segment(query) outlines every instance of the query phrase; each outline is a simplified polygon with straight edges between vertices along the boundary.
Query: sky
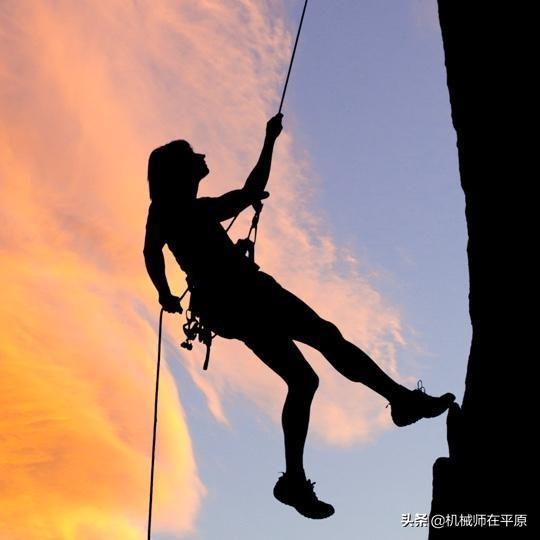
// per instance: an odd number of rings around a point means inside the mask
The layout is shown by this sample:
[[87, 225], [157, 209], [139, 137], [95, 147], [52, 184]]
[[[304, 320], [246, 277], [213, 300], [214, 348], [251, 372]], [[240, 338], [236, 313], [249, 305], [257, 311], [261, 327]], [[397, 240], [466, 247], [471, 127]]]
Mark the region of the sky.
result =
[[[266, 120], [276, 111], [302, 5], [298, 0], [181, 0], [92, 2], [5, 0], [0, 7], [0, 213], [0, 274], [5, 285], [0, 311], [0, 433], [0, 538], [34, 540], [142, 539], [146, 525], [158, 312], [157, 296], [144, 269], [142, 249], [148, 201], [146, 165], [150, 150], [174, 138], [184, 138], [206, 155], [211, 172], [202, 189], [209, 196], [240, 186], [258, 157]], [[470, 335], [467, 306], [466, 231], [435, 0], [322, 2], [310, 0], [284, 109], [284, 131], [278, 142], [257, 247], [257, 263], [340, 328], [401, 383], [413, 387], [420, 378], [431, 394], [453, 391], [461, 400]], [[427, 538], [427, 529], [401, 527], [401, 513], [428, 513], [431, 496], [431, 466], [437, 457], [446, 454], [444, 417], [400, 429], [392, 426], [385, 400], [341, 377], [314, 351], [301, 347], [322, 380], [313, 405], [305, 466], [319, 496], [335, 505], [337, 514], [321, 522], [309, 521], [273, 499], [272, 488], [284, 466], [280, 415], [286, 386], [239, 342], [216, 340], [208, 373], [201, 370], [204, 350], [180, 350], [181, 319], [166, 315], [154, 508], [154, 539], [231, 540], [287, 538]], [[182, 292], [185, 278], [167, 253], [167, 270], [172, 290]], [[232, 236], [241, 236], [248, 226], [249, 214], [234, 225]]]

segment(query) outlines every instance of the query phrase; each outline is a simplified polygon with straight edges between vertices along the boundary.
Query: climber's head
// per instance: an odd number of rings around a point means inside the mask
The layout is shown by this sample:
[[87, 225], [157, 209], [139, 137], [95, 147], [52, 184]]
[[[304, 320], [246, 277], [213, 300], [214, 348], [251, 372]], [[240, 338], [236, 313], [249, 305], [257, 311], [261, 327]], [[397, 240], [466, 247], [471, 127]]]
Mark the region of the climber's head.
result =
[[176, 202], [180, 199], [185, 200], [193, 199], [197, 196], [197, 192], [200, 181], [209, 173], [204, 154], [195, 153], [189, 143], [184, 140], [175, 140], [152, 151], [149, 158], [148, 167], [148, 177], [150, 196], [152, 200]]

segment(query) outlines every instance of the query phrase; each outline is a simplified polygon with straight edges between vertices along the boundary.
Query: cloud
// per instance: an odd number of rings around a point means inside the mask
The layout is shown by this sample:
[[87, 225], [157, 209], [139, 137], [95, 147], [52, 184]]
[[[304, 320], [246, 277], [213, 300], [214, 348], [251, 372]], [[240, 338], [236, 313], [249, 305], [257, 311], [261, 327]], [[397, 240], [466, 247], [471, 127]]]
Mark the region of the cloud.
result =
[[[142, 246], [147, 204], [146, 162], [150, 149], [174, 138], [185, 138], [207, 153], [212, 174], [205, 188], [208, 195], [239, 186], [256, 160], [267, 117], [276, 109], [292, 42], [281, 2], [257, 2], [253, 0], [129, 2], [125, 0], [7, 2], [1, 8], [0, 174], [1, 184], [0, 275], [5, 288], [0, 310], [2, 436], [0, 440], [0, 458], [3, 468], [0, 508], [1, 529], [14, 540], [139, 538], [145, 526], [155, 358], [155, 294], [143, 268]], [[399, 314], [360, 273], [353, 257], [329, 236], [314, 204], [309, 157], [288, 132], [280, 138], [271, 180], [271, 196], [262, 219], [258, 258], [261, 265], [340, 327], [397, 377], [396, 348], [403, 345]], [[200, 480], [182, 405], [182, 394], [164, 365], [160, 399], [159, 441], [155, 507], [155, 528], [176, 533], [192, 530], [206, 490]], [[210, 371], [201, 376], [201, 351], [168, 359], [182, 361], [207, 399], [210, 410], [218, 421], [228, 422], [221, 398], [230, 393], [242, 393], [278, 424], [285, 387], [239, 343], [217, 340]], [[341, 445], [372, 439], [386, 424], [382, 400], [338, 376], [317, 354], [308, 353], [323, 381], [313, 410], [313, 431], [322, 442]], [[183, 277], [168, 258], [171, 285], [179, 292], [183, 287]], [[236, 234], [246, 226], [246, 216], [235, 226]]]

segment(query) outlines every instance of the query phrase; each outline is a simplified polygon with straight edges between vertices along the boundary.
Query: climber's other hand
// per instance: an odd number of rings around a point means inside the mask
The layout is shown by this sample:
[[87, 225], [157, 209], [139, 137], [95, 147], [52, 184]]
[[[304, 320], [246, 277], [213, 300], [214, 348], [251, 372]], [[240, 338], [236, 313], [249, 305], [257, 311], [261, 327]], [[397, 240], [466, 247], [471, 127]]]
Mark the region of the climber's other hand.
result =
[[182, 310], [180, 302], [180, 298], [169, 293], [170, 294], [160, 295], [159, 302], [162, 307], [166, 312], [171, 313], [182, 313]]

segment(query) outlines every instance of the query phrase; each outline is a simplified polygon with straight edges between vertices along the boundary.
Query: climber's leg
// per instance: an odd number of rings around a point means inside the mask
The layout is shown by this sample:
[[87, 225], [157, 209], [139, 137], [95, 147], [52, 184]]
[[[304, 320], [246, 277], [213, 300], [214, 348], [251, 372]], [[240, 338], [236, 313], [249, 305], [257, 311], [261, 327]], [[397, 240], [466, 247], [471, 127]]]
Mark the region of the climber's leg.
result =
[[281, 338], [271, 337], [267, 339], [259, 337], [246, 340], [246, 345], [271, 369], [282, 378], [287, 385], [287, 394], [282, 413], [282, 424], [284, 435], [286, 466], [287, 473], [291, 475], [304, 476], [303, 459], [304, 447], [308, 429], [311, 403], [317, 389], [319, 380], [317, 375], [303, 356], [292, 340]]
[[314, 492], [312, 483], [306, 478], [303, 465], [303, 457], [305, 442], [308, 430], [311, 404], [318, 386], [318, 377], [292, 340], [275, 336], [265, 337], [248, 337], [244, 341], [262, 361], [284, 380], [287, 385], [288, 390], [282, 413], [282, 424], [284, 436], [286, 467], [286, 472], [278, 481], [274, 489], [274, 496], [285, 504], [293, 506], [304, 516], [316, 519], [328, 517], [334, 513], [333, 507], [317, 498]]
[[284, 331], [290, 338], [307, 344], [319, 350], [337, 371], [350, 380], [362, 383], [387, 399], [392, 404], [392, 418], [397, 425], [407, 425], [421, 418], [437, 416], [446, 410], [456, 397], [451, 394], [445, 394], [440, 397], [433, 397], [418, 389], [413, 391], [407, 389], [395, 381], [378, 366], [365, 352], [344, 338], [338, 328], [332, 323], [322, 318], [304, 302], [271, 279], [273, 283], [268, 279], [268, 286], [272, 288], [272, 295], [266, 296], [273, 299], [274, 310], [280, 314], [280, 323]]

